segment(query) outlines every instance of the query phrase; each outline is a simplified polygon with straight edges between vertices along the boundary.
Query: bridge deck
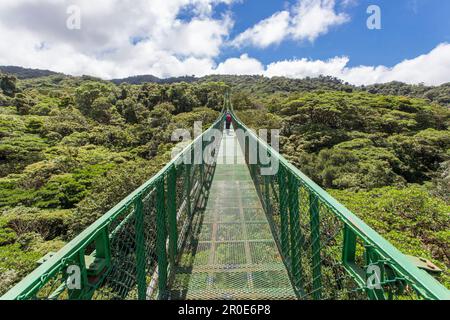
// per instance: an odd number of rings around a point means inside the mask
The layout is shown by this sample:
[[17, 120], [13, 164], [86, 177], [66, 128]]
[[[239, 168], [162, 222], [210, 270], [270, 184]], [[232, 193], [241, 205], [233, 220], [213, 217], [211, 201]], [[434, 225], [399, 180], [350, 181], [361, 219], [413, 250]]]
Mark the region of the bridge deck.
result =
[[228, 133], [224, 132], [215, 173], [205, 211], [196, 215], [190, 242], [183, 254], [170, 286], [170, 299], [296, 299], [295, 294], [273, 237], [270, 228], [235, 134], [232, 128]]

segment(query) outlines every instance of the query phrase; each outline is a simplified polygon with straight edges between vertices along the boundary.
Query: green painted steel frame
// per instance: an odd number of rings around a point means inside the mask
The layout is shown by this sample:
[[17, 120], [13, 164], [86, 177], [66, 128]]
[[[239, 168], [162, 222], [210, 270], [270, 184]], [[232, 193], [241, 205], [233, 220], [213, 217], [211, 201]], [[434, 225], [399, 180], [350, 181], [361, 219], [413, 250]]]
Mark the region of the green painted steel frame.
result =
[[[281, 250], [284, 256], [289, 258], [292, 265], [292, 251], [289, 247], [288, 212], [289, 202], [294, 211], [297, 205], [289, 199], [289, 191], [285, 183], [290, 177], [294, 177], [298, 185], [307, 189], [310, 195], [311, 211], [311, 232], [313, 247], [313, 263], [320, 261], [320, 243], [318, 215], [318, 201], [326, 206], [345, 226], [342, 261], [344, 267], [350, 275], [361, 288], [365, 287], [365, 275], [363, 270], [358, 269], [355, 263], [356, 238], [360, 239], [379, 257], [379, 261], [383, 262], [383, 270], [385, 264], [409, 283], [423, 298], [433, 300], [450, 300], [450, 291], [424, 270], [417, 268], [406, 256], [349, 210], [288, 161], [268, 144], [245, 126], [237, 116], [230, 103], [230, 110], [233, 116], [236, 127], [245, 130], [246, 138], [255, 140], [259, 148], [264, 148], [267, 153], [279, 161], [279, 170], [278, 174], [280, 195], [281, 235]], [[313, 288], [313, 298], [317, 299], [321, 298], [320, 286], [321, 276], [320, 264], [313, 266], [314, 277]], [[369, 299], [380, 299], [379, 293], [373, 291], [369, 292], [365, 289]], [[296, 275], [293, 280], [297, 286], [298, 284]], [[249, 165], [253, 171], [255, 165]], [[245, 142], [245, 148], [249, 145]], [[370, 264], [370, 260], [365, 262]]]

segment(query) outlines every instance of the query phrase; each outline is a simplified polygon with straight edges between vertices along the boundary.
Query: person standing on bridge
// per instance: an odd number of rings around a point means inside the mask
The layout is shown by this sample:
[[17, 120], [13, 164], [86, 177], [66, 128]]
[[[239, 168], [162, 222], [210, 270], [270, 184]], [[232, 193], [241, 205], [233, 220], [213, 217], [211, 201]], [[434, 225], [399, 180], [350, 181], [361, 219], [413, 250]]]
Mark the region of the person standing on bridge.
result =
[[226, 118], [226, 129], [227, 131], [230, 130], [231, 125], [232, 121], [232, 117], [230, 113], [228, 112], [227, 111]]

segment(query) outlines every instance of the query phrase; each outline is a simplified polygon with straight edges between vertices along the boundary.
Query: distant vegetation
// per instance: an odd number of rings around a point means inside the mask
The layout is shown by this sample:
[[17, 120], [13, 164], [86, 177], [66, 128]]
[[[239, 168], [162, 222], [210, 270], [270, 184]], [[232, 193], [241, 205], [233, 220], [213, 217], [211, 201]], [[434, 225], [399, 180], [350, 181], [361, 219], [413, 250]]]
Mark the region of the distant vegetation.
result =
[[196, 82], [197, 79], [193, 76], [189, 77], [190, 76], [180, 77], [175, 77], [171, 78], [163, 79], [150, 75], [142, 75], [140, 76], [134, 76], [122, 79], [117, 79], [111, 80], [113, 83], [118, 84], [125, 83], [138, 85], [146, 83], [157, 83], [164, 84], [164, 83], [168, 84], [180, 82], [184, 82], [189, 83]]
[[[189, 76], [165, 78], [161, 78], [151, 75], [138, 75], [120, 79], [113, 79], [112, 82], [118, 85], [125, 83], [137, 85], [148, 83], [171, 84], [181, 82], [191, 83], [198, 82], [223, 82], [235, 90], [249, 93], [254, 92], [260, 95], [275, 94], [273, 93], [282, 94], [298, 92], [308, 92], [314, 90], [329, 90], [350, 92], [357, 91], [365, 91], [373, 94], [394, 95], [425, 99], [425, 100], [438, 103], [444, 106], [450, 107], [450, 82], [440, 86], [412, 85], [394, 81], [389, 83], [364, 86], [355, 86], [332, 77], [328, 76], [321, 76], [316, 78], [294, 79], [279, 77], [268, 78], [263, 76], [244, 76], [222, 75], [212, 75], [198, 78], [194, 76]], [[32, 69], [10, 66], [0, 66], [0, 72], [10, 74], [15, 76], [19, 79], [29, 79], [62, 74], [46, 70]]]
[[160, 79], [149, 76], [137, 77], [110, 82], [87, 76], [73, 77], [51, 73], [41, 77], [39, 71], [24, 69], [6, 69], [14, 75], [0, 74], [0, 295], [34, 268], [38, 259], [49, 251], [55, 251], [158, 171], [168, 160], [173, 143], [170, 136], [174, 128], [192, 128], [193, 121], [202, 120], [206, 128], [216, 119], [222, 106], [224, 93], [230, 86], [233, 90], [232, 100], [240, 118], [251, 128], [281, 128], [281, 152], [294, 164], [325, 188], [405, 253], [430, 258], [446, 271], [442, 279], [449, 287], [450, 249], [450, 134], [449, 83], [438, 87], [414, 86], [396, 83], [363, 87], [356, 87], [330, 77], [300, 80], [254, 76], [209, 76], [201, 78]]
[[60, 74], [52, 71], [47, 70], [35, 69], [24, 68], [15, 66], [0, 66], [0, 71], [1, 73], [13, 75], [19, 79], [27, 79], [43, 77]]

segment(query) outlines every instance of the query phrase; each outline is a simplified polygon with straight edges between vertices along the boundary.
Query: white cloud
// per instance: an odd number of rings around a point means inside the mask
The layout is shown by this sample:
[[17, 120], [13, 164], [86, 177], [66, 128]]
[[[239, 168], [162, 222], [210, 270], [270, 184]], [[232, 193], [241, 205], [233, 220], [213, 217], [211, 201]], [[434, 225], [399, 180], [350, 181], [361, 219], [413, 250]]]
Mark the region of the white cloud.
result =
[[337, 76], [345, 67], [349, 61], [349, 59], [345, 57], [337, 57], [326, 61], [318, 60], [298, 59], [275, 62], [268, 65], [265, 74], [270, 77], [275, 76], [285, 76], [290, 78], [294, 78], [317, 77], [321, 75], [330, 75]]
[[[213, 14], [214, 6], [220, 3], [230, 4], [239, 0], [150, 0], [127, 0], [2, 0], [0, 4], [0, 65], [17, 65], [34, 68], [48, 69], [74, 75], [88, 74], [106, 79], [127, 77], [131, 75], [150, 74], [161, 77], [189, 75], [203, 76], [209, 74], [260, 74], [268, 76], [285, 76], [293, 78], [315, 77], [321, 75], [334, 76], [354, 84], [370, 84], [396, 80], [411, 83], [424, 83], [434, 85], [450, 82], [450, 44], [443, 43], [428, 53], [399, 63], [391, 67], [383, 66], [349, 66], [350, 57], [333, 57], [327, 60], [295, 59], [273, 62], [265, 65], [260, 61], [245, 54], [218, 62], [222, 48], [228, 39], [233, 22], [229, 14], [218, 17]], [[345, 21], [345, 16], [334, 11], [335, 0], [303, 0], [292, 10], [279, 12], [237, 37], [235, 43], [248, 43], [263, 47], [280, 42], [287, 32], [291, 37], [311, 40], [327, 31], [333, 26]], [[66, 29], [66, 8], [74, 3], [82, 8], [82, 29], [77, 32]], [[177, 18], [182, 10], [188, 10], [191, 17], [189, 20]], [[318, 21], [320, 17], [328, 17], [327, 23]], [[341, 5], [350, 3], [342, 0]]]
[[[328, 33], [329, 29], [348, 22], [350, 18], [344, 13], [337, 13], [335, 10], [335, 0], [299, 0], [291, 11], [282, 11], [276, 13], [240, 34], [232, 41], [232, 45], [240, 47], [246, 45], [251, 45], [261, 48], [265, 48], [274, 44], [278, 44], [286, 39], [293, 39], [299, 41], [307, 40], [313, 42], [321, 35]], [[346, 1], [340, 4], [344, 6], [350, 5]]]
[[430, 52], [415, 58], [403, 61], [390, 68], [385, 66], [367, 66], [349, 67], [347, 66], [350, 61], [349, 57], [337, 57], [324, 61], [320, 60], [298, 59], [281, 61], [272, 63], [267, 66], [265, 73], [268, 77], [277, 76], [283, 76], [294, 78], [316, 77], [320, 75], [326, 75], [336, 77], [348, 82], [356, 85], [380, 83], [384, 83], [392, 81], [400, 81], [412, 84], [424, 83], [428, 85], [438, 85], [443, 83], [450, 82], [450, 44], [444, 43], [439, 45]]
[[270, 17], [260, 22], [253, 27], [245, 31], [239, 35], [233, 40], [232, 44], [239, 47], [243, 45], [251, 44], [257, 47], [264, 48], [268, 47], [269, 45], [276, 44], [280, 43], [285, 37], [288, 32], [290, 15], [289, 11], [283, 11], [276, 13]]
[[253, 58], [250, 58], [247, 54], [243, 54], [240, 58], [231, 58], [219, 64], [216, 69], [212, 70], [211, 69], [211, 73], [220, 74], [243, 75], [256, 75], [264, 73], [264, 67], [261, 62]]
[[178, 20], [174, 23], [172, 27], [165, 32], [160, 34], [155, 37], [158, 41], [160, 45], [160, 48], [176, 54], [188, 56], [205, 57], [212, 57], [217, 56], [220, 52], [220, 48], [223, 42], [223, 38], [227, 35], [232, 23], [229, 17], [225, 17], [224, 20], [200, 19], [193, 19], [188, 23]]
[[[44, 68], [76, 75], [89, 74], [105, 78], [121, 77], [138, 74], [151, 73], [157, 76], [167, 76], [177, 74], [195, 74], [214, 65], [213, 59], [217, 56], [233, 25], [231, 18], [227, 15], [217, 18], [212, 16], [212, 8], [219, 3], [232, 4], [233, 0], [97, 0], [9, 0], [0, 2], [0, 65], [20, 65], [25, 67]], [[82, 17], [81, 30], [70, 30], [66, 28], [67, 7], [75, 3], [81, 8]], [[177, 17], [184, 10], [188, 10], [193, 18], [181, 20]]]
[[298, 5], [294, 10], [294, 15], [292, 23], [291, 34], [294, 39], [299, 40], [304, 40], [306, 39], [312, 42], [321, 35], [326, 34], [331, 27], [337, 26], [349, 21], [349, 17], [343, 13], [336, 13], [334, 8], [335, 4], [335, 0], [301, 0]]
[[429, 85], [438, 85], [443, 83], [450, 82], [450, 43], [442, 43], [435, 48], [430, 52], [412, 59], [408, 59], [401, 62], [390, 68], [383, 66], [372, 67], [364, 66], [343, 69], [340, 77], [345, 80], [355, 84], [381, 83], [393, 81], [400, 81], [413, 84], [422, 82]]
[[348, 7], [353, 7], [359, 4], [359, 0], [341, 0], [340, 2], [340, 6], [345, 8]]

